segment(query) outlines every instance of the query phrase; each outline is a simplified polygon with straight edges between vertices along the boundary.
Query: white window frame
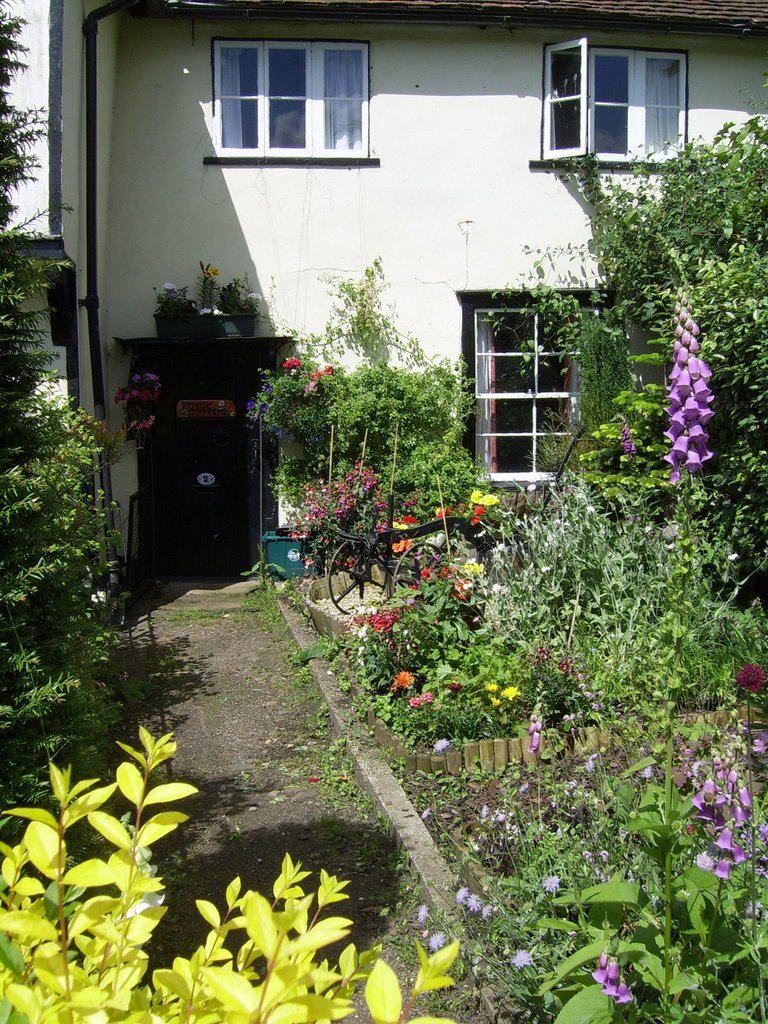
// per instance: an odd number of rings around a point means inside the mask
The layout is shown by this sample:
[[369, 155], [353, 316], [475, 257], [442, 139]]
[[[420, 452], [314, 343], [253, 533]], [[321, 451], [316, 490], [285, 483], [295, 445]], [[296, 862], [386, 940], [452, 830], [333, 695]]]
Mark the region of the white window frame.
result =
[[[364, 42], [312, 41], [281, 40], [277, 39], [245, 40], [228, 39], [214, 41], [213, 60], [214, 76], [213, 130], [215, 151], [218, 156], [337, 159], [342, 158], [363, 158], [369, 156], [369, 44]], [[348, 50], [361, 53], [362, 77], [361, 98], [361, 147], [356, 149], [330, 149], [325, 147], [325, 122], [324, 53], [330, 50]], [[270, 49], [300, 49], [306, 54], [305, 147], [274, 147], [269, 144], [269, 99], [268, 66]], [[256, 99], [258, 124], [258, 145], [254, 147], [226, 147], [222, 144], [223, 130], [221, 104], [223, 95], [220, 53], [226, 48], [255, 49], [258, 54], [258, 95]]]
[[[529, 308], [521, 307], [494, 308], [493, 306], [475, 309], [475, 365], [474, 370], [476, 406], [475, 427], [475, 455], [494, 481], [526, 483], [535, 482], [551, 478], [552, 471], [543, 471], [538, 468], [538, 442], [541, 437], [569, 436], [568, 431], [540, 431], [538, 401], [543, 400], [557, 400], [568, 404], [568, 417], [571, 423], [576, 423], [578, 416], [578, 354], [562, 351], [546, 352], [547, 358], [569, 356], [572, 376], [567, 389], [552, 391], [538, 390], [538, 370], [540, 349], [538, 344], [540, 315]], [[533, 390], [517, 392], [499, 392], [492, 388], [481, 389], [481, 381], [490, 380], [490, 374], [483, 371], [482, 361], [498, 356], [529, 356], [533, 366]], [[503, 319], [506, 314], [520, 314], [531, 317], [534, 327], [531, 349], [492, 350], [490, 342], [493, 331], [493, 318]], [[533, 464], [530, 469], [511, 472], [499, 472], [493, 470], [493, 448], [495, 440], [509, 437], [531, 438]], [[489, 430], [492, 423], [491, 402], [515, 401], [531, 403], [531, 431], [504, 432]], [[483, 403], [487, 403], [488, 415], [483, 414]]]
[[[687, 120], [687, 59], [686, 54], [680, 51], [645, 50], [619, 47], [589, 47], [587, 37], [546, 46], [545, 53], [542, 154], [545, 159], [555, 159], [592, 153], [600, 159], [620, 162], [650, 156], [662, 160], [672, 155], [679, 144], [685, 141]], [[595, 79], [595, 59], [596, 55], [612, 55], [628, 57], [628, 129], [627, 152], [623, 154], [598, 152], [594, 147], [595, 132], [594, 127], [595, 105], [593, 84]], [[646, 112], [645, 78], [646, 62], [650, 59], [664, 59], [677, 61], [680, 69], [678, 81], [678, 137], [665, 152], [651, 152], [647, 151], [645, 135]], [[552, 135], [553, 106], [562, 99], [554, 95], [552, 80], [552, 54], [577, 49], [581, 55], [581, 113], [579, 146], [574, 148], [555, 148]]]

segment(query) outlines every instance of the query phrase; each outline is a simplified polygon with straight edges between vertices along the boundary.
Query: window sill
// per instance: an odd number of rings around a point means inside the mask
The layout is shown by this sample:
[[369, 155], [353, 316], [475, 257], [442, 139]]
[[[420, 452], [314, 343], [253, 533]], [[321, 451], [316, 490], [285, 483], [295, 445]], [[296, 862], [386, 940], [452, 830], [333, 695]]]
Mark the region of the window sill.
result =
[[228, 156], [208, 156], [203, 159], [204, 165], [210, 165], [240, 167], [262, 167], [266, 166], [287, 167], [295, 166], [302, 167], [324, 167], [339, 168], [380, 167], [380, 158], [364, 157], [291, 157]]
[[529, 169], [533, 171], [574, 172], [587, 163], [594, 163], [600, 171], [633, 173], [636, 167], [640, 165], [649, 170], [653, 170], [661, 166], [662, 161], [649, 161], [635, 160], [613, 161], [597, 160], [593, 157], [581, 157], [577, 156], [559, 159], [549, 159], [529, 160]]

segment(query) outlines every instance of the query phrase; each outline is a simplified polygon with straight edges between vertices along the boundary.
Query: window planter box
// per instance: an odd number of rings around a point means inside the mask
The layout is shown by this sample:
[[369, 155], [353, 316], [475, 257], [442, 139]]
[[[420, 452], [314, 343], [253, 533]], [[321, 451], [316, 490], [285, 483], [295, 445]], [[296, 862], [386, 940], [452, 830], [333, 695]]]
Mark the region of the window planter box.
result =
[[233, 337], [253, 337], [256, 332], [257, 317], [253, 315], [232, 315], [169, 317], [156, 314], [154, 318], [156, 323], [156, 330], [158, 338], [173, 339], [205, 338], [209, 339]]

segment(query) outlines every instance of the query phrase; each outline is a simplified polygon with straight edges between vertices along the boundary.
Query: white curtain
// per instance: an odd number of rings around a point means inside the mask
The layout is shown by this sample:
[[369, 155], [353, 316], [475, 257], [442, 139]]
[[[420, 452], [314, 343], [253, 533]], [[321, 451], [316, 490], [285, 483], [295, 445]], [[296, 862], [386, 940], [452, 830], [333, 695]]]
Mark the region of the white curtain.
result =
[[362, 93], [363, 79], [361, 50], [337, 50], [327, 49], [325, 55], [325, 148], [331, 150], [362, 150]]
[[676, 59], [647, 57], [646, 62], [646, 131], [645, 152], [665, 153], [678, 142], [679, 130], [679, 91], [680, 63]]
[[[222, 144], [224, 148], [242, 148], [243, 144], [240, 92], [240, 56], [243, 51], [239, 48], [231, 47], [222, 47], [220, 52], [221, 62], [221, 93]], [[256, 57], [255, 50], [252, 55], [255, 61]]]

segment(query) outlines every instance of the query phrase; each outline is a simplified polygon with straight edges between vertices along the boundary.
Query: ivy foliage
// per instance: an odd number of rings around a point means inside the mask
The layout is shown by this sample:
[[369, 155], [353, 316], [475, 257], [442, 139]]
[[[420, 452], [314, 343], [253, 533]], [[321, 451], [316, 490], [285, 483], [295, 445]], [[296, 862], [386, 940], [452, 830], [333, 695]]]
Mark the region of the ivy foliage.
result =
[[46, 370], [48, 358], [41, 345], [41, 314], [30, 310], [36, 297], [45, 290], [57, 265], [32, 258], [24, 234], [12, 228], [13, 190], [34, 173], [28, 153], [39, 132], [36, 114], [15, 111], [8, 102], [8, 86], [19, 65], [16, 46], [19, 22], [0, 11], [0, 313], [0, 638], [0, 747], [3, 752], [0, 799], [14, 800], [36, 794], [51, 755], [78, 751], [81, 765], [99, 747], [109, 726], [106, 691], [97, 682], [111, 634], [101, 609], [92, 602], [88, 582], [98, 563], [105, 528], [92, 491], [97, 425], [55, 398]]
[[[764, 571], [768, 560], [768, 425], [763, 408], [768, 387], [768, 293], [765, 285], [768, 278], [768, 117], [758, 114], [741, 126], [726, 125], [712, 144], [689, 144], [674, 158], [652, 168], [638, 164], [630, 181], [599, 177], [595, 165], [588, 163], [580, 181], [592, 205], [594, 247], [616, 299], [616, 313], [627, 327], [638, 326], [662, 349], [664, 361], [671, 359], [672, 341], [671, 316], [678, 289], [685, 289], [703, 333], [702, 354], [712, 370], [715, 415], [708, 427], [715, 458], [705, 469], [707, 493], [702, 510], [712, 528], [729, 539], [748, 567]], [[646, 386], [640, 407], [647, 414], [649, 404], [655, 404], [659, 414], [647, 417], [647, 424], [663, 416], [663, 394]], [[644, 423], [632, 416], [632, 399], [622, 398], [631, 428], [642, 430]]]

